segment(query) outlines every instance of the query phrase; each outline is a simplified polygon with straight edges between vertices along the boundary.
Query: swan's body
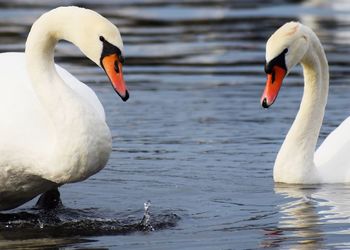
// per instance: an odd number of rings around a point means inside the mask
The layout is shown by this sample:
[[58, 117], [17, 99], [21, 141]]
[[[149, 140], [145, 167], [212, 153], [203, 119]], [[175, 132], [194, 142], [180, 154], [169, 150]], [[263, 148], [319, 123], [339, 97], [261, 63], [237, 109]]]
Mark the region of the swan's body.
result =
[[[92, 11], [75, 7], [61, 7], [44, 14], [34, 24], [27, 40], [25, 53], [0, 53], [0, 121], [0, 210], [10, 209], [20, 205], [40, 194], [65, 183], [81, 181], [101, 170], [107, 162], [111, 151], [111, 134], [106, 122], [103, 108], [94, 92], [88, 87], [62, 68], [54, 64], [54, 48], [59, 39], [63, 39], [73, 42], [92, 60], [105, 69], [119, 95], [125, 100], [128, 96], [121, 74], [121, 65], [115, 74], [110, 68], [118, 64], [118, 55], [113, 54], [113, 47], [120, 54], [123, 48], [119, 32], [115, 26], [101, 16]], [[104, 59], [113, 56], [113, 66]], [[106, 41], [108, 41], [108, 51], [104, 50]]]
[[299, 111], [285, 139], [276, 159], [273, 172], [275, 182], [279, 182], [299, 184], [324, 183], [341, 183], [350, 181], [350, 119], [346, 119], [340, 126], [329, 135], [316, 152], [315, 152], [317, 141], [322, 123], [328, 95], [329, 77], [328, 63], [320, 41], [312, 30], [301, 24], [292, 22], [286, 24], [276, 31], [270, 38], [267, 43], [266, 54], [266, 72], [268, 76], [265, 90], [262, 97], [262, 105], [267, 108], [275, 101], [284, 76], [286, 75], [293, 66], [300, 62], [303, 68], [305, 85], [304, 92]]

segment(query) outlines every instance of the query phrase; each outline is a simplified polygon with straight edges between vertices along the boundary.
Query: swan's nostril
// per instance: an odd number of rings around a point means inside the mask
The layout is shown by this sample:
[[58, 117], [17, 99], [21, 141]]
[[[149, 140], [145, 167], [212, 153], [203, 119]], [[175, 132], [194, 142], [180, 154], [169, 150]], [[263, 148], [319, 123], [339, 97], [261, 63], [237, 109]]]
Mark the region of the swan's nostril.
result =
[[265, 97], [262, 102], [262, 107], [264, 108], [268, 108], [269, 106], [267, 102], [267, 101], [266, 97]]
[[116, 73], [119, 73], [120, 72], [119, 67], [117, 59], [114, 64], [114, 69]]

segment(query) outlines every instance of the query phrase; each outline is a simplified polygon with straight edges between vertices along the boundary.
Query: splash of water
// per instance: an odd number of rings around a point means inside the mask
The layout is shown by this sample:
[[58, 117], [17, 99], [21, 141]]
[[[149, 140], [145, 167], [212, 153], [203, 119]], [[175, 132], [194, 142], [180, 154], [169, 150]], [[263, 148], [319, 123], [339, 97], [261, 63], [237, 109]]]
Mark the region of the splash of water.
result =
[[143, 226], [144, 230], [150, 231], [154, 231], [155, 230], [152, 226], [150, 222], [151, 216], [149, 210], [151, 206], [151, 201], [149, 200], [144, 203], [144, 215], [142, 219], [140, 224]]
[[44, 223], [40, 220], [38, 220], [39, 225], [40, 229], [43, 229], [44, 227]]
[[160, 213], [150, 212], [151, 201], [144, 202], [144, 211], [142, 219], [140, 217], [140, 209], [131, 212], [130, 216], [125, 216], [125, 213], [118, 214], [106, 215], [100, 211], [94, 208], [88, 209], [73, 209], [63, 207], [52, 211], [32, 209], [32, 210], [20, 211], [16, 213], [0, 213], [0, 228], [1, 233], [0, 238], [3, 237], [9, 240], [43, 238], [58, 238], [71, 237], [72, 235], [85, 236], [121, 235], [137, 232], [148, 232], [157, 231], [173, 227], [175, 227], [180, 219], [180, 217], [169, 210], [164, 210]]

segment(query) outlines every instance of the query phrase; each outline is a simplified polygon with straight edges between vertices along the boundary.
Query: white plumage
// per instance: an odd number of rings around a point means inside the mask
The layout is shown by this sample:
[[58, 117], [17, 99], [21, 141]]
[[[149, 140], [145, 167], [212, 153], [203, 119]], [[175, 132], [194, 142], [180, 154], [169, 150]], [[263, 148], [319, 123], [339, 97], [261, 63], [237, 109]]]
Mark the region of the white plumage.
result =
[[[93, 61], [100, 66], [103, 47], [100, 36], [123, 52], [123, 45], [118, 29], [106, 19], [90, 10], [74, 7], [60, 7], [41, 16], [34, 24], [27, 40], [25, 53], [6, 53], [0, 54], [0, 193], [0, 210], [10, 209], [20, 205], [40, 194], [65, 183], [80, 181], [85, 179], [102, 169], [107, 162], [111, 151], [111, 134], [106, 122], [103, 108], [94, 92], [64, 69], [54, 63], [54, 49], [56, 44], [61, 38], [72, 42], [78, 47]], [[119, 93], [121, 96], [126, 93]]]
[[[323, 183], [341, 183], [350, 182], [350, 118], [348, 118], [328, 136], [316, 152], [315, 151], [318, 138], [323, 119], [328, 96], [329, 78], [329, 72], [327, 59], [321, 44], [315, 33], [309, 28], [299, 23], [291, 22], [284, 25], [275, 32], [270, 38], [267, 43], [266, 52], [266, 60], [272, 70], [267, 72], [269, 76], [265, 90], [262, 99], [263, 106], [267, 107], [271, 105], [275, 99], [280, 89], [275, 86], [281, 82], [284, 76], [283, 72], [287, 73], [298, 63], [302, 64], [304, 75], [304, 92], [298, 113], [289, 131], [277, 156], [274, 167], [274, 180], [277, 182], [300, 184]], [[279, 56], [279, 61], [272, 61]], [[271, 81], [271, 79], [280, 79], [276, 81]], [[285, 61], [280, 61], [282, 57]], [[286, 67], [285, 71], [281, 68]], [[273, 78], [270, 74], [274, 74]]]

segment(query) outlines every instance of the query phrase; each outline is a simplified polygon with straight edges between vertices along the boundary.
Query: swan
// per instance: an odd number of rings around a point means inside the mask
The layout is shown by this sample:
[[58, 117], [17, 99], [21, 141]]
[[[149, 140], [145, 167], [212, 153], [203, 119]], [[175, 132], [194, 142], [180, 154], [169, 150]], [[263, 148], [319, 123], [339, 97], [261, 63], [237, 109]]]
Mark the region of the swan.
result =
[[275, 161], [273, 172], [274, 181], [283, 183], [298, 184], [343, 183], [350, 182], [350, 117], [345, 120], [329, 135], [315, 152], [318, 137], [323, 120], [328, 95], [329, 81], [329, 73], [328, 62], [323, 48], [316, 34], [308, 27], [297, 22], [289, 22], [280, 27], [268, 40], [266, 46], [266, 60], [265, 71], [267, 75], [266, 85], [261, 98], [261, 103], [264, 108], [270, 107], [275, 101], [284, 78], [296, 64], [300, 63], [303, 69], [304, 77], [304, 92], [298, 113], [280, 149]]
[[111, 133], [105, 121], [104, 110], [94, 91], [78, 80], [67, 71], [54, 63], [54, 51], [56, 43], [61, 39], [72, 42], [90, 59], [105, 71], [113, 87], [122, 100], [126, 101], [130, 97], [123, 78], [122, 70], [124, 47], [118, 28], [106, 19], [94, 11], [77, 7], [72, 6], [57, 8], [43, 14], [32, 26], [27, 39], [24, 53], [0, 53], [0, 168], [0, 210], [7, 210], [15, 208], [41, 194], [50, 193], [63, 184], [81, 181], [98, 172], [107, 164], [111, 150]]

